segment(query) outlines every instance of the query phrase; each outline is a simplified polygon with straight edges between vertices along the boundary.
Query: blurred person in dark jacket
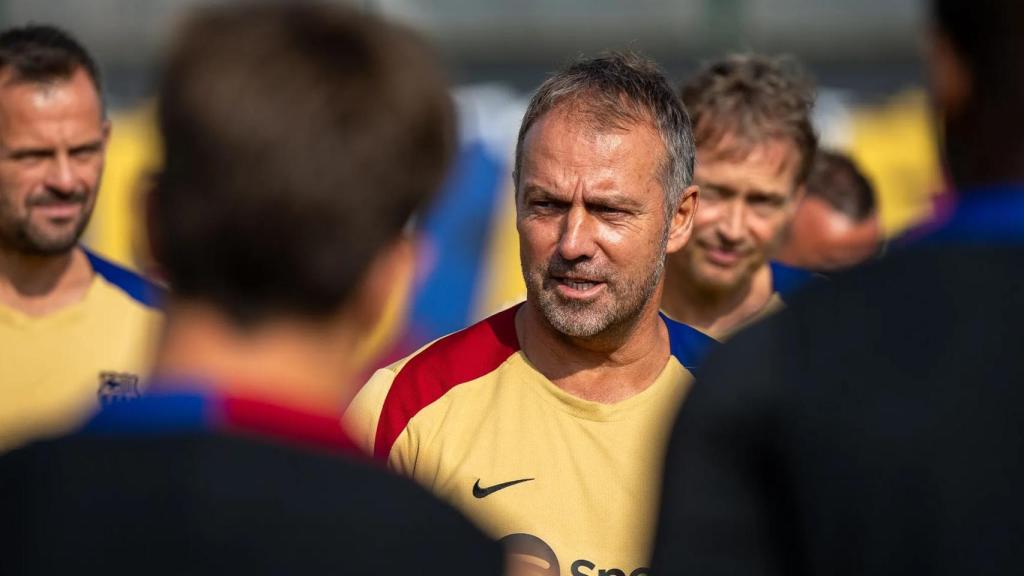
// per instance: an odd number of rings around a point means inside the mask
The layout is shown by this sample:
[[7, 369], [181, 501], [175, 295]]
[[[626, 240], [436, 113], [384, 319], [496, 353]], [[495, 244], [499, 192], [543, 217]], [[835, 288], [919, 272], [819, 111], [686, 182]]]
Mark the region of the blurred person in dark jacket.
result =
[[410, 482], [371, 465], [340, 428], [340, 409], [356, 389], [354, 351], [381, 313], [389, 294], [411, 263], [411, 248], [399, 237], [410, 216], [439, 187], [453, 147], [452, 107], [445, 82], [428, 46], [410, 32], [352, 10], [306, 3], [210, 7], [191, 19], [174, 46], [161, 84], [159, 116], [167, 156], [151, 204], [153, 248], [174, 290], [167, 303], [168, 319], [147, 396], [109, 405], [75, 435], [30, 446], [0, 459], [0, 508], [3, 512], [1, 574], [496, 574], [502, 570], [501, 551], [456, 512]]
[[662, 309], [671, 317], [720, 340], [782, 306], [785, 295], [804, 282], [810, 274], [771, 261], [802, 194], [818, 142], [809, 117], [814, 98], [813, 84], [792, 60], [748, 54], [733, 55], [711, 63], [683, 84], [680, 94], [692, 119], [697, 150], [694, 181], [700, 188], [700, 204], [694, 218], [694, 237], [684, 248], [668, 259]]
[[839, 270], [859, 264], [877, 254], [881, 245], [881, 231], [878, 218], [874, 188], [852, 159], [841, 153], [819, 149], [807, 181], [805, 194], [796, 209], [778, 256], [778, 260], [794, 267], [822, 272]]
[[709, 359], [679, 417], [669, 451], [654, 569], [660, 574], [1024, 574], [1024, 457], [1024, 358], [1020, 328], [1024, 305], [1024, 98], [1024, 4], [1019, 2], [934, 0], [929, 61], [934, 102], [943, 128], [944, 160], [959, 199], [954, 212], [926, 235], [886, 257], [808, 291], [779, 315], [741, 335]]

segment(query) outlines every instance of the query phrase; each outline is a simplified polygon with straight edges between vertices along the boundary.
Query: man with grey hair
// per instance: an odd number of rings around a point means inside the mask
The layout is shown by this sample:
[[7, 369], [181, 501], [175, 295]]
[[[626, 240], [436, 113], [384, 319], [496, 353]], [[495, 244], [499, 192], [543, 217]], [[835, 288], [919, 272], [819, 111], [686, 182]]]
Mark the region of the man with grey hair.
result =
[[527, 286], [527, 301], [433, 343], [412, 356], [377, 372], [353, 403], [347, 418], [349, 426], [373, 454], [459, 507], [494, 536], [503, 539], [514, 557], [524, 558], [536, 574], [645, 574], [666, 428], [689, 388], [691, 370], [711, 340], [692, 328], [670, 321], [659, 313], [665, 257], [689, 241], [698, 190], [691, 184], [694, 150], [691, 126], [683, 105], [654, 64], [636, 55], [611, 54], [575, 63], [546, 81], [530, 101], [519, 135], [514, 176], [522, 268]]

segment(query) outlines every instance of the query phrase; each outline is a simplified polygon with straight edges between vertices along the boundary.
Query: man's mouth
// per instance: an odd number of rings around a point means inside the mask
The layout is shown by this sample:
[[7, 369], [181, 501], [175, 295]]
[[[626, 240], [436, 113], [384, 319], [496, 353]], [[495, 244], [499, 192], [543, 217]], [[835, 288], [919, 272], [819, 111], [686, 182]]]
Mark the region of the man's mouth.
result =
[[710, 247], [705, 250], [709, 261], [714, 264], [721, 266], [729, 267], [733, 266], [739, 262], [742, 256], [740, 252], [734, 250]]
[[555, 284], [556, 291], [564, 297], [576, 299], [583, 298], [588, 298], [594, 296], [605, 286], [605, 282], [595, 279], [589, 278], [567, 277], [553, 277]]
[[82, 210], [83, 204], [79, 202], [51, 202], [34, 206], [32, 210], [45, 218], [52, 220], [64, 220], [74, 218], [78, 216]]
[[730, 268], [740, 263], [749, 252], [738, 246], [724, 246], [715, 242], [710, 243], [704, 242], [698, 242], [698, 245], [702, 250], [707, 261], [713, 265], [725, 268]]

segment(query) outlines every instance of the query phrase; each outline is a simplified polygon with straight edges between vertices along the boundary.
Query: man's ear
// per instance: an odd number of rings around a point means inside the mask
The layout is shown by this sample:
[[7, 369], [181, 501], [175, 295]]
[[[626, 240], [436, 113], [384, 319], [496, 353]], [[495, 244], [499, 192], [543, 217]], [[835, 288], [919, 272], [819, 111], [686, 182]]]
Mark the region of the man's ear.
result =
[[699, 186], [691, 185], [684, 190], [678, 207], [672, 218], [667, 241], [666, 252], [671, 253], [677, 252], [684, 247], [692, 235], [694, 219], [699, 203]]
[[413, 237], [403, 235], [381, 250], [368, 269], [348, 307], [347, 315], [355, 324], [355, 328], [364, 334], [354, 355], [355, 362], [362, 362], [382, 353], [404, 326], [409, 294], [412, 286], [418, 242]]

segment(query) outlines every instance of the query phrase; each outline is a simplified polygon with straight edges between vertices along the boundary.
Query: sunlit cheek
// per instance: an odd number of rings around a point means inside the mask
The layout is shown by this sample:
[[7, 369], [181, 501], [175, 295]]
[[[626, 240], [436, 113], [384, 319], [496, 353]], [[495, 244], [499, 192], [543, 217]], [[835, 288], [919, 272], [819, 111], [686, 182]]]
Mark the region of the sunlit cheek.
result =
[[719, 219], [724, 218], [724, 212], [720, 204], [708, 202], [700, 205], [694, 215], [694, 232], [697, 234], [709, 229], [713, 229]]
[[523, 256], [533, 261], [540, 261], [546, 259], [557, 247], [559, 236], [559, 228], [557, 224], [549, 219], [526, 219], [520, 221], [517, 227], [520, 238], [521, 249]]
[[600, 257], [619, 264], [625, 267], [640, 265], [653, 259], [656, 251], [661, 247], [661, 229], [652, 222], [647, 225], [637, 228], [619, 229], [608, 226], [599, 227], [594, 236], [594, 241], [597, 247], [597, 253], [602, 255]]
[[0, 183], [0, 187], [2, 187], [2, 193], [8, 196], [11, 200], [12, 205], [16, 205], [24, 207], [33, 194], [44, 191], [43, 181], [43, 177], [31, 177], [24, 174], [20, 174], [15, 177], [4, 179]]
[[50, 167], [46, 162], [10, 162], [5, 164], [5, 168], [0, 171], [0, 178], [3, 182], [23, 186], [41, 182], [48, 174]]
[[759, 245], [767, 245], [774, 244], [780, 241], [783, 235], [787, 220], [785, 212], [779, 211], [778, 213], [768, 216], [761, 216], [751, 215], [748, 220], [748, 228], [751, 237]]
[[24, 209], [24, 198], [3, 187], [3, 184], [0, 184], [0, 215], [5, 213], [9, 215], [21, 213]]
[[95, 187], [99, 180], [103, 169], [103, 162], [91, 162], [83, 165], [79, 172], [80, 178], [83, 181], [91, 188]]
[[608, 258], [613, 260], [624, 252], [628, 252], [632, 240], [628, 234], [603, 227], [598, 227], [593, 235], [593, 241], [596, 246], [598, 251], [605, 254]]

